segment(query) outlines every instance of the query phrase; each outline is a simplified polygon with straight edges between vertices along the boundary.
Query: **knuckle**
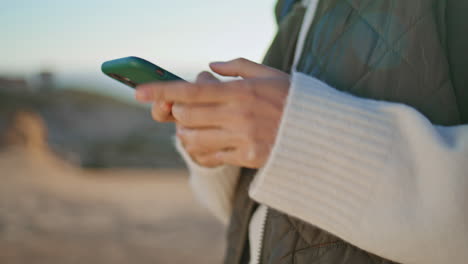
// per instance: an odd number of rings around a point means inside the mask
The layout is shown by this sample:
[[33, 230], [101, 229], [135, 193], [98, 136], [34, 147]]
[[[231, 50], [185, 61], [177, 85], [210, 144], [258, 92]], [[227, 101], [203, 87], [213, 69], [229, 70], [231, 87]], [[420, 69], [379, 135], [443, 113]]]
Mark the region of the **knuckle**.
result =
[[200, 73], [199, 73], [196, 80], [198, 82], [207, 82], [211, 77], [210, 73], [209, 73], [205, 71], [204, 71]]
[[249, 146], [245, 151], [244, 158], [245, 156], [245, 161], [244, 161], [246, 166], [249, 167], [253, 168], [257, 168], [261, 167], [262, 161], [263, 160], [262, 156], [262, 152], [260, 147], [256, 146]]
[[251, 126], [251, 122], [254, 120], [254, 116], [255, 114], [253, 110], [249, 108], [245, 107], [243, 107], [241, 111], [240, 117], [242, 118], [244, 125], [246, 125], [249, 131], [252, 129], [248, 128]]
[[247, 123], [245, 137], [247, 143], [249, 147], [249, 148], [254, 147], [257, 143], [257, 131], [255, 126], [248, 124]]
[[252, 101], [252, 96], [253, 94], [251, 90], [250, 85], [247, 80], [238, 80], [240, 81], [235, 81], [231, 83], [231, 86], [230, 86], [228, 91], [231, 93], [233, 98], [240, 102], [244, 103], [248, 101]]
[[256, 147], [254, 146], [250, 147], [247, 153], [247, 158], [249, 162], [255, 161], [257, 159], [258, 155], [258, 151]]
[[190, 153], [201, 153], [203, 150], [203, 145], [201, 141], [199, 139], [200, 137], [198, 133], [196, 132], [189, 132], [191, 133], [187, 133], [184, 135], [183, 136], [186, 143], [186, 150]]
[[241, 86], [239, 90], [240, 92], [243, 97], [244, 102], [251, 104], [255, 102], [256, 96], [255, 89], [253, 83], [250, 81], [243, 81]]
[[176, 132], [176, 135], [180, 140], [183, 144], [184, 145], [184, 149], [185, 147], [186, 149], [187, 141], [186, 135], [178, 132]]
[[201, 165], [203, 166], [207, 166], [211, 164], [210, 163], [209, 159], [206, 159], [208, 158], [202, 156], [198, 156], [197, 158], [197, 162]]
[[160, 108], [155, 105], [153, 105], [151, 112], [151, 113], [153, 120], [157, 121], [158, 122], [163, 122], [165, 121], [165, 117], [164, 119], [163, 115], [159, 109]]
[[238, 64], [242, 64], [246, 62], [248, 60], [242, 57], [239, 57], [235, 59], [234, 62]]
[[194, 145], [199, 145], [199, 139], [198, 141], [199, 135], [200, 134], [196, 131], [187, 131], [185, 135], [187, 139], [188, 142], [189, 140], [191, 144]]
[[190, 143], [188, 143], [185, 145], [185, 149], [189, 154], [194, 155], [196, 155], [198, 153], [198, 149], [197, 146], [194, 145]]
[[204, 71], [200, 73], [199, 76], [200, 77], [204, 79], [207, 79], [211, 77], [212, 76], [209, 72], [205, 71]]
[[206, 167], [214, 167], [219, 166], [223, 164], [223, 162], [219, 161], [214, 155], [214, 153], [208, 153], [210, 154], [201, 155], [199, 159], [202, 165]]
[[245, 127], [248, 127], [253, 126], [256, 118], [256, 110], [255, 105], [251, 104], [247, 102], [241, 102], [236, 106], [237, 110], [238, 116]]
[[206, 72], [205, 71], [201, 71], [203, 72], [198, 73], [197, 78], [198, 79], [202, 78], [203, 77], [204, 77]]
[[173, 110], [173, 114], [174, 116], [180, 124], [185, 125], [190, 125], [192, 120], [192, 112], [187, 109], [187, 107], [182, 107], [180, 106]]
[[215, 162], [210, 159], [204, 158], [199, 158], [197, 162], [199, 164], [205, 167], [212, 167], [216, 165]]
[[190, 88], [186, 90], [187, 92], [187, 97], [192, 98], [198, 98], [201, 94], [202, 90], [202, 86], [198, 84], [195, 84], [190, 87]]

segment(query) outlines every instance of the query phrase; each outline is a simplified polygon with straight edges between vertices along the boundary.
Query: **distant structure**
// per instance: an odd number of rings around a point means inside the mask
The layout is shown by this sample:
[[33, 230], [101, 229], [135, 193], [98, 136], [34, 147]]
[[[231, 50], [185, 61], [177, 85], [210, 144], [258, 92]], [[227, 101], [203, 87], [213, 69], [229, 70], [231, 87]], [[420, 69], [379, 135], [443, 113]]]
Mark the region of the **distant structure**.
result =
[[39, 90], [42, 91], [49, 91], [54, 89], [54, 75], [52, 71], [44, 70], [39, 73]]
[[48, 150], [47, 141], [47, 128], [42, 118], [39, 114], [33, 112], [20, 110], [14, 113], [10, 118], [5, 135], [3, 135], [3, 143], [9, 146], [17, 146], [23, 147], [28, 150], [34, 152], [45, 152]]
[[30, 91], [30, 88], [27, 83], [25, 79], [17, 78], [10, 78], [0, 77], [0, 91], [13, 92], [19, 92]]

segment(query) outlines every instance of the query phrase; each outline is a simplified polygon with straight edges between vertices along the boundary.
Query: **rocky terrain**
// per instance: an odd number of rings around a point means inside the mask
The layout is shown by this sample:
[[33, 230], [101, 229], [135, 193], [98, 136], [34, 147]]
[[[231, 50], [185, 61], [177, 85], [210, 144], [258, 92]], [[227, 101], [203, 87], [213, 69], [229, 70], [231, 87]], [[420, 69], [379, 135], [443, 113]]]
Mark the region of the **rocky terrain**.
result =
[[0, 94], [0, 264], [52, 264], [85, 263], [91, 264], [156, 263], [220, 263], [223, 255], [224, 241], [224, 229], [208, 212], [197, 203], [188, 185], [187, 173], [173, 147], [170, 138], [173, 132], [173, 126], [157, 124], [151, 120], [148, 109], [81, 92], [63, 91], [54, 91], [43, 94]]
[[80, 91], [66, 90], [52, 90], [48, 92], [34, 93], [14, 93], [2, 91], [0, 86], [0, 136], [5, 133], [15, 113], [19, 111], [27, 111], [35, 114], [41, 118], [47, 130], [47, 140], [52, 149], [65, 158], [82, 167], [103, 168], [117, 167], [122, 168], [178, 168], [183, 167], [183, 163], [173, 147], [171, 137], [174, 133], [174, 127], [170, 124], [158, 124], [151, 119], [149, 108], [123, 102], [107, 97]]

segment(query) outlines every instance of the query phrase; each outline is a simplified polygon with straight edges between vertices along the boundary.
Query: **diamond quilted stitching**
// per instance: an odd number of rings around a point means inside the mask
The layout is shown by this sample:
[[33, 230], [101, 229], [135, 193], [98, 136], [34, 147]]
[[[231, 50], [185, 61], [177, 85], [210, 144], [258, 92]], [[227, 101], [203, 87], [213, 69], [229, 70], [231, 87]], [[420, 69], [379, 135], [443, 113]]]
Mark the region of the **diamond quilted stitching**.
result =
[[[330, 62], [330, 57], [332, 54], [336, 55], [337, 47], [345, 41], [344, 35], [356, 25], [356, 23], [365, 23], [374, 33], [378, 35], [378, 41], [384, 43], [379, 45], [382, 53], [370, 63], [368, 70], [364, 73], [351, 85], [353, 89], [369, 76], [373, 69], [379, 67], [384, 61], [399, 58], [398, 60], [408, 65], [413, 72], [416, 72], [415, 67], [410, 61], [409, 59], [402, 54], [402, 43], [409, 34], [430, 14], [430, 10], [426, 9], [413, 23], [402, 29], [400, 33], [397, 37], [394, 36], [389, 40], [385, 34], [375, 26], [375, 22], [371, 21], [365, 16], [366, 12], [373, 7], [372, 3], [378, 2], [380, 1], [367, 1], [364, 6], [363, 1], [355, 0], [346, 0], [342, 3], [346, 3], [353, 10], [349, 16], [357, 14], [358, 18], [352, 23], [347, 24], [345, 29], [329, 43], [327, 43], [327, 50], [320, 52], [320, 58], [322, 59], [316, 60], [312, 59], [313, 54], [308, 54], [308, 56], [303, 56], [303, 60], [307, 60], [300, 63], [305, 63], [303, 71], [311, 73], [316, 76], [319, 76], [327, 67]], [[314, 38], [309, 38], [307, 41], [307, 46], [314, 47]], [[319, 31], [317, 34], [325, 34]], [[310, 30], [318, 30], [314, 28]]]
[[373, 63], [371, 64], [369, 68], [353, 85], [350, 90], [353, 90], [358, 86], [364, 81], [383, 60], [389, 53], [393, 53], [392, 54], [400, 57], [404, 63], [408, 65], [415, 75], [418, 72], [415, 70], [415, 66], [414, 66], [410, 63], [409, 59], [404, 56], [401, 54], [401, 50], [399, 51], [394, 48], [396, 44], [417, 28], [417, 24], [418, 26], [424, 19], [428, 17], [427, 12], [426, 15], [422, 16], [403, 33], [394, 43], [388, 44], [387, 45], [388, 49]]
[[[393, 37], [396, 39], [394, 41], [388, 40], [388, 35], [378, 29], [378, 26], [376, 26], [375, 22], [371, 21], [366, 17], [366, 13], [377, 3], [381, 1], [367, 1], [367, 3], [364, 7], [363, 1], [353, 0], [345, 0], [341, 3], [346, 3], [349, 8], [353, 9], [349, 16], [355, 15], [359, 16], [351, 23], [347, 24], [345, 29], [341, 31], [341, 33], [332, 40], [326, 44], [328, 46], [326, 50], [320, 52], [320, 56], [326, 61], [326, 58], [329, 57], [331, 52], [335, 51], [336, 47], [340, 42], [345, 34], [350, 30], [358, 23], [366, 23], [379, 37], [379, 39], [385, 43], [387, 48], [391, 50], [403, 60], [408, 64], [410, 64], [408, 59], [401, 54], [401, 51], [396, 49], [395, 47], [406, 35], [413, 27], [419, 23], [424, 19], [426, 15], [430, 13], [428, 10], [421, 15], [417, 20], [417, 21], [408, 26], [405, 32], [402, 32], [399, 37]], [[320, 32], [320, 25], [317, 30], [314, 26], [313, 30], [317, 31], [317, 33], [310, 34], [323, 38], [327, 32]], [[312, 46], [311, 41], [314, 41], [314, 38], [309, 38], [307, 42], [306, 46]], [[303, 69], [306, 70], [311, 70], [309, 69]]]
[[397, 43], [401, 41], [418, 25], [429, 15], [431, 14], [429, 8], [424, 10], [420, 16], [416, 20], [416, 21], [407, 26], [405, 31], [401, 32], [400, 36], [395, 39], [394, 41], [388, 40], [389, 35], [384, 33], [379, 30], [377, 25], [367, 17], [365, 13], [357, 9], [357, 7], [352, 4], [351, 0], [346, 0], [359, 15], [360, 19], [362, 19], [375, 33], [379, 35], [380, 40], [384, 42], [389, 50], [390, 51], [394, 52], [403, 59], [403, 61], [413, 68], [415, 67], [408, 61], [410, 60], [401, 54], [401, 50], [396, 50], [395, 47]]
[[[355, 23], [350, 23], [346, 25], [346, 27], [341, 33], [328, 43], [326, 43], [327, 47], [327, 49], [321, 52], [321, 57], [322, 55], [325, 59], [328, 55], [329, 57], [330, 52], [334, 50], [339, 42], [339, 41], [343, 36], [358, 20], [356, 19]], [[323, 34], [328, 34], [328, 32], [321, 32], [320, 29], [322, 26], [318, 25], [320, 26], [315, 27], [311, 27], [311, 31], [307, 34], [310, 36], [319, 36], [322, 38], [324, 37]], [[353, 5], [352, 5], [347, 1], [343, 1], [342, 4], [347, 4], [347, 7], [351, 8], [352, 12], [349, 14], [347, 19], [351, 19], [349, 17], [353, 15], [354, 11], [356, 14], [357, 12]], [[313, 37], [309, 37], [306, 42], [305, 45], [307, 47], [313, 47], [314, 42], [313, 44], [312, 42], [316, 39]], [[363, 9], [365, 10], [371, 6], [372, 2], [373, 1], [369, 1], [365, 7]], [[336, 8], [345, 8], [343, 7], [333, 7]], [[311, 70], [309, 69], [303, 69], [309, 71]], [[304, 52], [308, 51], [305, 48]], [[307, 57], [308, 56], [303, 56], [303, 58]], [[303, 61], [302, 60], [301, 64], [305, 62]], [[317, 32], [312, 32], [312, 31], [316, 31]], [[324, 24], [323, 27], [325, 26]]]

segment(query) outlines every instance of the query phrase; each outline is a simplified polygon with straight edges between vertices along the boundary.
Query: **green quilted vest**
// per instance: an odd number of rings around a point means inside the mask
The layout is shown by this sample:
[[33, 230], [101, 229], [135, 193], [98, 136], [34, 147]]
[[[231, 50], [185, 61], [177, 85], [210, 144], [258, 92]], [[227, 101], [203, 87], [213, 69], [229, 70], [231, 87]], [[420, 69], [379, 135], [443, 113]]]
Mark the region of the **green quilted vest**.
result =
[[[468, 20], [463, 18], [468, 15], [468, 1], [460, 0], [321, 0], [314, 20], [306, 39], [297, 70], [322, 80], [335, 88], [363, 97], [395, 102], [401, 102], [416, 108], [434, 123], [442, 125], [454, 125], [468, 122]], [[269, 208], [264, 235], [260, 263], [274, 264], [278, 263], [341, 264], [394, 263], [364, 251], [314, 226]], [[234, 203], [234, 210], [228, 232], [228, 243], [225, 264], [248, 263], [250, 258], [247, 235], [250, 218], [257, 205], [248, 196], [248, 186], [256, 171], [244, 169], [238, 185]], [[305, 10], [298, 2], [291, 9], [291, 1], [281, 0], [276, 7], [279, 24], [278, 33], [263, 63], [290, 73], [298, 36]], [[283, 15], [286, 8], [289, 12]]]

